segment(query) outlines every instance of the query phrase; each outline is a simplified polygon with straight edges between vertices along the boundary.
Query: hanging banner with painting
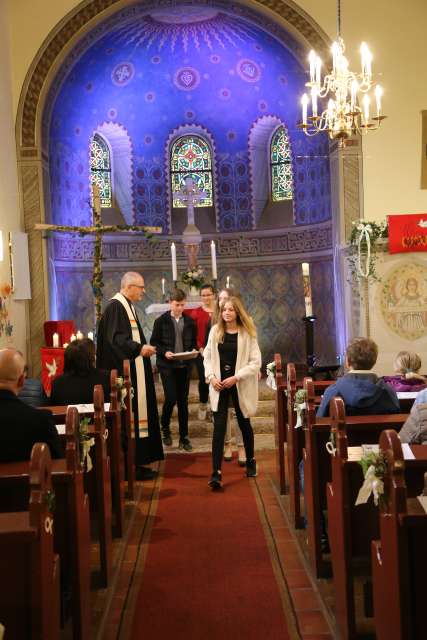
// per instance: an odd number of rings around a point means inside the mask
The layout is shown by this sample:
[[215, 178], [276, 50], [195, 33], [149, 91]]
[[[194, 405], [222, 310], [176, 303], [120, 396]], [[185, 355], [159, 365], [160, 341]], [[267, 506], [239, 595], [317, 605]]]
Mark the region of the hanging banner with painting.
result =
[[427, 213], [418, 214], [388, 215], [389, 237], [389, 253], [402, 253], [427, 251]]

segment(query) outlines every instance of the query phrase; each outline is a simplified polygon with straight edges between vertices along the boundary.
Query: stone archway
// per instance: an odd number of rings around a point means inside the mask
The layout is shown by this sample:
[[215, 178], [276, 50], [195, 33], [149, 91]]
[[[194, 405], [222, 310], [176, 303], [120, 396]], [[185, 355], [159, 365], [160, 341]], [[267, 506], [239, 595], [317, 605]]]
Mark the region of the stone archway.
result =
[[[29, 70], [22, 91], [18, 111], [16, 127], [17, 151], [25, 230], [29, 234], [32, 298], [30, 309], [29, 327], [30, 357], [36, 374], [38, 369], [39, 349], [43, 342], [43, 323], [47, 319], [49, 299], [47, 282], [48, 260], [47, 250], [40, 233], [33, 232], [34, 224], [49, 219], [49, 180], [48, 147], [42, 136], [43, 122], [48, 119], [45, 107], [51, 86], [61, 66], [66, 61], [71, 49], [78, 44], [84, 34], [92, 32], [96, 35], [101, 35], [104, 20], [120, 11], [132, 10], [133, 0], [88, 0], [64, 18], [40, 49]], [[290, 0], [238, 0], [233, 6], [235, 11], [245, 7], [268, 16], [293, 34], [301, 44], [301, 55], [313, 47], [327, 56], [328, 39], [317, 24]], [[218, 0], [213, 4], [229, 6], [224, 0]], [[339, 169], [336, 176], [343, 175], [343, 170]], [[147, 0], [147, 6], [152, 3]]]

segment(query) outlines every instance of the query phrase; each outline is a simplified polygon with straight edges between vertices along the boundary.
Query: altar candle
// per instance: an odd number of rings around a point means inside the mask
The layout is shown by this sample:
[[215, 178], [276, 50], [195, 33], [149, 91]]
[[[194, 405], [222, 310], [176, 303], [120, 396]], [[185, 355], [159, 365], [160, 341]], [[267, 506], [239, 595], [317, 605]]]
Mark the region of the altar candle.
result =
[[53, 344], [53, 348], [59, 348], [59, 337], [58, 333], [54, 333], [52, 337]]
[[310, 278], [309, 263], [302, 263], [303, 285], [306, 317], [313, 316], [312, 303], [311, 286], [310, 282]]
[[165, 278], [162, 278], [161, 283], [162, 291], [162, 295], [165, 295]]
[[76, 335], [76, 339], [78, 340], [82, 340], [84, 336], [83, 337], [83, 333], [79, 330], [78, 330]]
[[215, 280], [217, 279], [217, 273], [216, 252], [216, 246], [214, 241], [212, 239], [211, 244], [211, 252], [212, 272], [212, 279]]
[[178, 278], [177, 277], [177, 270], [176, 251], [176, 247], [174, 242], [172, 242], [171, 247], [172, 268], [172, 278], [174, 282], [176, 282]]
[[71, 334], [70, 338], [70, 342], [72, 342], [76, 340], [76, 336], [75, 334]]
[[88, 339], [89, 339], [93, 341], [94, 339], [94, 333], [91, 331], [89, 331], [87, 335]]
[[227, 276], [226, 281], [226, 288], [230, 288], [230, 276]]

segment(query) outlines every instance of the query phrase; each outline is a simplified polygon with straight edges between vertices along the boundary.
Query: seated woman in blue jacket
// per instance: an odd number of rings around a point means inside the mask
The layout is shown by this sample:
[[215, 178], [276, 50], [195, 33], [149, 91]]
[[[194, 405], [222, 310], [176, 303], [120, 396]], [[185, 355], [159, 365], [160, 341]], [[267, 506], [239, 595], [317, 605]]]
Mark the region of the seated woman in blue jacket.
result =
[[396, 413], [400, 411], [399, 401], [395, 391], [383, 380], [370, 371], [377, 361], [378, 353], [378, 347], [374, 341], [368, 338], [359, 337], [352, 340], [348, 345], [346, 351], [346, 366], [349, 371], [326, 390], [317, 412], [317, 417], [324, 417], [329, 415], [329, 405], [332, 398], [336, 396], [341, 396], [344, 402], [347, 415], [362, 415]]

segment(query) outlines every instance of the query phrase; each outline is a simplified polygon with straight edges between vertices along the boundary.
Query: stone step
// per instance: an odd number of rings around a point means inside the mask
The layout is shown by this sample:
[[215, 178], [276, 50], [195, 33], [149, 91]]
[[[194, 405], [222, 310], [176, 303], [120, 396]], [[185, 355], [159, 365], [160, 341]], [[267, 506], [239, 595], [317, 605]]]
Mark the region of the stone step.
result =
[[[189, 437], [212, 437], [213, 427], [212, 422], [195, 420], [190, 419], [189, 424]], [[270, 434], [274, 433], [274, 424], [272, 418], [268, 417], [261, 417], [257, 416], [250, 419], [255, 434]], [[171, 432], [173, 436], [178, 436], [179, 431], [178, 428], [178, 422], [176, 418], [173, 418], [171, 422]], [[233, 434], [234, 432], [234, 419], [233, 421]]]
[[[258, 404], [257, 417], [274, 417], [274, 401], [270, 400], [260, 400]], [[190, 419], [197, 419], [198, 412], [199, 406], [199, 402], [188, 403], [190, 404], [188, 406]], [[162, 407], [162, 402], [158, 402], [158, 407], [159, 415], [161, 415]], [[177, 417], [177, 407], [174, 408], [173, 416]]]

